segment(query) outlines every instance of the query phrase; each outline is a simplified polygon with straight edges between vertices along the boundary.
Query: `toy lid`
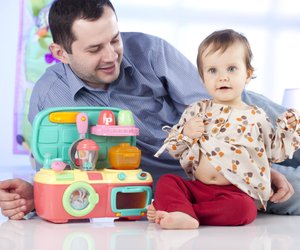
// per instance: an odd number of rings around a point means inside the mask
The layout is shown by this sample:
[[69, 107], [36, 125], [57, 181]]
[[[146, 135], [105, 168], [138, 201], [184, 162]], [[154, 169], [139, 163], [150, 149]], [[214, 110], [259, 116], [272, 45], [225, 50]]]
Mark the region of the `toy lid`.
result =
[[98, 143], [97, 145], [93, 140], [87, 139], [86, 139], [81, 141], [80, 141], [77, 146], [77, 150], [81, 150], [98, 151], [99, 149]]
[[111, 149], [109, 150], [111, 154], [125, 154], [138, 153], [139, 155], [140, 151], [137, 147], [133, 146], [132, 146], [128, 143], [120, 143], [119, 145], [111, 147]]

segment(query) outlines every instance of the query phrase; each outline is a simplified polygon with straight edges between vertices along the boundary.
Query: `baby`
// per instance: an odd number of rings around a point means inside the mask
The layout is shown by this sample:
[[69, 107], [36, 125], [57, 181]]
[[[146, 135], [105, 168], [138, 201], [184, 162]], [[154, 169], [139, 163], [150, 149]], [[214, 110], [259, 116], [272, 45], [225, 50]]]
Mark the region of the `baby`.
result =
[[291, 156], [300, 146], [300, 132], [299, 113], [291, 109], [278, 118], [276, 129], [272, 125], [266, 114], [260, 107], [250, 106], [243, 102], [241, 96], [246, 84], [252, 79], [254, 70], [251, 64], [252, 54], [250, 46], [246, 37], [232, 30], [228, 29], [214, 32], [205, 39], [199, 46], [197, 61], [198, 70], [206, 88], [212, 99], [208, 100], [200, 100], [187, 108], [182, 115], [178, 123], [168, 130], [169, 134], [162, 147], [155, 156], [159, 156], [165, 148], [174, 157], [178, 159], [190, 179], [186, 180], [178, 176], [169, 174], [162, 176], [157, 183], [154, 202], [148, 209], [148, 221], [158, 223], [163, 229], [194, 229], [201, 225], [237, 226], [251, 223], [256, 217], [258, 209], [265, 209], [267, 202], [272, 195], [270, 162], [280, 162]]

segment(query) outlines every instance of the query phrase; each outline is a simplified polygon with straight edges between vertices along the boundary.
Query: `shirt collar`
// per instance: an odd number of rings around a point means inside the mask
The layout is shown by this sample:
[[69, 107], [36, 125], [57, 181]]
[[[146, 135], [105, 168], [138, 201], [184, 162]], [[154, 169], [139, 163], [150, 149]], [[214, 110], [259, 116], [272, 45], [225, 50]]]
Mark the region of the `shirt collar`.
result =
[[86, 86], [84, 82], [76, 75], [74, 73], [71, 69], [69, 65], [68, 64], [64, 64], [66, 72], [67, 83], [68, 83], [70, 90], [71, 95], [73, 99], [75, 99], [75, 95], [83, 88]]
[[122, 62], [121, 66], [121, 70], [123, 67], [124, 71], [128, 72], [128, 73], [131, 77], [134, 71], [134, 69], [133, 65], [127, 56], [124, 53]]

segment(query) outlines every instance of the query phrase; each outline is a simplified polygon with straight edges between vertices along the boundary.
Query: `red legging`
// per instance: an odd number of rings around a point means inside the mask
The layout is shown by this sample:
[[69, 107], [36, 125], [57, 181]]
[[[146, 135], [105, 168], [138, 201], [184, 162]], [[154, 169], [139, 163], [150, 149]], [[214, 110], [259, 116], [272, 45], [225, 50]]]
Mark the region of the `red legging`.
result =
[[233, 226], [249, 224], [256, 218], [257, 210], [254, 200], [245, 193], [233, 185], [211, 185], [205, 184], [199, 181], [185, 180], [182, 177], [170, 174], [166, 174], [159, 179], [156, 185], [155, 198], [153, 204], [156, 210], [160, 210], [170, 212], [179, 211], [188, 214], [198, 220], [201, 225], [229, 226]]

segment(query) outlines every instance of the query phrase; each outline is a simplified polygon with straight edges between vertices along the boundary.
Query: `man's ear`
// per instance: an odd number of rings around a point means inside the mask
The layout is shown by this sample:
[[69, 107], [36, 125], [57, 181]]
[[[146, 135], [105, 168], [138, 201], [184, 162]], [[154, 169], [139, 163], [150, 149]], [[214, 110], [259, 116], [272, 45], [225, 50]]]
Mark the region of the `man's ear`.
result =
[[55, 43], [52, 43], [49, 47], [51, 52], [53, 56], [54, 57], [62, 62], [66, 64], [68, 64], [69, 60], [68, 59], [68, 55], [64, 48], [60, 45]]

